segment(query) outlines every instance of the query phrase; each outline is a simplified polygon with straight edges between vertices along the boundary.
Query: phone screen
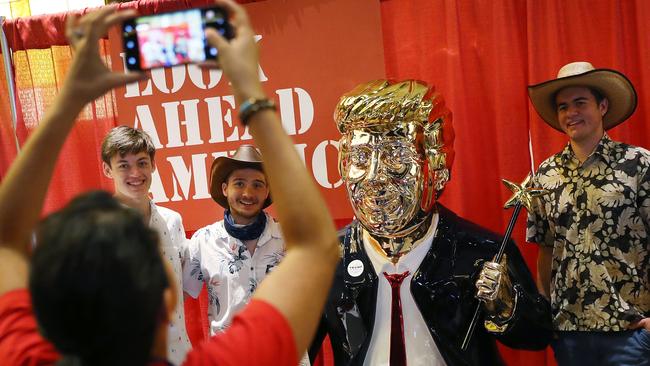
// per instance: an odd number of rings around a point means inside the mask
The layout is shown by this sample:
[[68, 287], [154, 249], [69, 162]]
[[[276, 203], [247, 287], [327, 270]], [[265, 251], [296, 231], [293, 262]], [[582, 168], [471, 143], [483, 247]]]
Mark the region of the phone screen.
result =
[[137, 70], [143, 70], [161, 67], [168, 67], [186, 63], [195, 63], [217, 58], [217, 49], [208, 45], [204, 33], [205, 27], [213, 27], [229, 40], [233, 35], [232, 28], [228, 22], [226, 12], [220, 8], [197, 8], [193, 9], [143, 16], [128, 20], [123, 25], [123, 39], [126, 65], [128, 69]]

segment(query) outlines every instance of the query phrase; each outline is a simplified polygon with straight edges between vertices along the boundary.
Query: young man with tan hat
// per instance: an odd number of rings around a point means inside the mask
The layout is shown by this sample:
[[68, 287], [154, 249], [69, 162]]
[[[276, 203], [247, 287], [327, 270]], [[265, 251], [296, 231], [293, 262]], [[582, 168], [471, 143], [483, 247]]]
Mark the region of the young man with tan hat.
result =
[[574, 62], [561, 67], [557, 78], [528, 87], [530, 98], [536, 110], [545, 122], [568, 136], [569, 142], [563, 150], [543, 162], [537, 172], [537, 182], [548, 191], [534, 211], [529, 213], [527, 239], [540, 245], [538, 260], [538, 283], [541, 292], [551, 299], [556, 340], [552, 345], [559, 365], [650, 365], [650, 151], [611, 140], [605, 131], [625, 121], [636, 109], [637, 96], [632, 83], [620, 72], [608, 69], [596, 69], [588, 62]]
[[193, 235], [185, 261], [183, 280], [184, 290], [194, 298], [198, 296], [205, 282], [209, 299], [208, 314], [210, 335], [214, 335], [223, 330], [229, 325], [234, 315], [248, 302], [257, 286], [271, 270], [277, 266], [284, 255], [284, 245], [279, 224], [263, 210], [271, 204], [267, 182], [262, 166], [262, 157], [255, 147], [248, 145], [241, 145], [232, 157], [219, 157], [212, 163], [210, 190], [212, 198], [225, 209], [224, 219], [202, 228]]

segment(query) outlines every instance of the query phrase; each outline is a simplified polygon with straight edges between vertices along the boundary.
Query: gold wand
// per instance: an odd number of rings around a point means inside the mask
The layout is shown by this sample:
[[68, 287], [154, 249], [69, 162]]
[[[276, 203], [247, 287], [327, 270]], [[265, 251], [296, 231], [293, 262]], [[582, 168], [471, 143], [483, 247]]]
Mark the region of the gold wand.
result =
[[[533, 199], [547, 193], [545, 189], [531, 187], [533, 183], [533, 176], [529, 173], [525, 179], [521, 184], [517, 184], [504, 179], [502, 179], [504, 185], [514, 193], [504, 205], [504, 209], [515, 207], [509, 222], [509, 223], [498, 251], [493, 262], [500, 263], [504, 253], [507, 244], [510, 239], [512, 232], [523, 205], [530, 212], [533, 207]], [[461, 351], [466, 351], [474, 332], [477, 323], [482, 311], [482, 302], [479, 298], [479, 302], [476, 307], [471, 321], [461, 346]]]

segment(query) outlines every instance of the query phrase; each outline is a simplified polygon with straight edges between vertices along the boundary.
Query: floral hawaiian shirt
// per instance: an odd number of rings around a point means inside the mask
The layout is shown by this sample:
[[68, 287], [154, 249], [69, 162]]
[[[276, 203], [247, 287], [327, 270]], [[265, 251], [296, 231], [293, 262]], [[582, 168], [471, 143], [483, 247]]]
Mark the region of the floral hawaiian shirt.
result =
[[565, 331], [624, 331], [630, 322], [650, 314], [650, 259], [649, 255], [650, 237], [650, 151], [613, 141], [605, 134], [595, 150], [582, 165], [575, 156], [569, 144], [563, 151], [542, 162], [538, 171], [537, 184], [550, 192], [543, 196], [534, 211], [528, 214], [527, 241], [554, 247], [551, 274], [551, 299], [555, 329]]
[[193, 235], [184, 259], [183, 274], [183, 286], [185, 291], [194, 298], [198, 296], [205, 281], [208, 294], [208, 318], [210, 325], [210, 336], [225, 329], [230, 323], [233, 317], [250, 299], [252, 294], [264, 277], [278, 265], [284, 256], [284, 243], [281, 235], [280, 226], [274, 219], [267, 214], [266, 226], [258, 240], [256, 248], [252, 256], [243, 243], [238, 239], [231, 237], [226, 231], [222, 220], [200, 229]]

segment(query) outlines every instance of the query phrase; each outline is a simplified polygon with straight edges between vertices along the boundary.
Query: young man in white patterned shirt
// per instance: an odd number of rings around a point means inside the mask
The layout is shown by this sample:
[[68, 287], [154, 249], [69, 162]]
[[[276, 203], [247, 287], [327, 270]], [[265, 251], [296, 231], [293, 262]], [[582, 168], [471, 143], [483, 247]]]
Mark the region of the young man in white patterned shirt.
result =
[[[176, 212], [167, 208], [155, 205], [149, 195], [152, 174], [155, 169], [155, 148], [149, 136], [143, 131], [126, 126], [119, 126], [112, 129], [103, 140], [101, 153], [103, 162], [103, 173], [114, 182], [114, 196], [119, 202], [140, 212], [151, 228], [155, 229], [159, 236], [163, 257], [167, 259], [177, 278], [182, 279], [181, 255], [186, 248], [187, 242], [181, 216]], [[176, 286], [179, 300], [168, 330], [167, 354], [168, 358], [173, 364], [180, 365], [191, 347], [185, 324], [182, 286]]]
[[[183, 266], [183, 286], [185, 291], [194, 298], [198, 297], [204, 282], [208, 293], [208, 316], [210, 337], [230, 326], [233, 316], [247, 304], [260, 283], [284, 259], [285, 247], [281, 232], [280, 224], [263, 210], [271, 204], [270, 194], [262, 164], [262, 156], [253, 145], [241, 145], [232, 157], [218, 157], [213, 163], [211, 169], [210, 191], [213, 199], [224, 209], [224, 219], [200, 229], [192, 236]], [[300, 361], [299, 366], [306, 366], [310, 364], [306, 353]]]
[[208, 294], [208, 309], [209, 331], [211, 336], [225, 329], [230, 323], [233, 317], [250, 299], [255, 289], [271, 270], [277, 266], [284, 255], [285, 250], [279, 224], [262, 210], [271, 204], [266, 178], [262, 168], [262, 157], [252, 145], [242, 145], [236, 151], [233, 157], [219, 157], [213, 162], [211, 170], [210, 192], [214, 200], [225, 209], [224, 219], [199, 229], [192, 237], [184, 267], [183, 280], [184, 290], [194, 298], [198, 296], [205, 281]]

